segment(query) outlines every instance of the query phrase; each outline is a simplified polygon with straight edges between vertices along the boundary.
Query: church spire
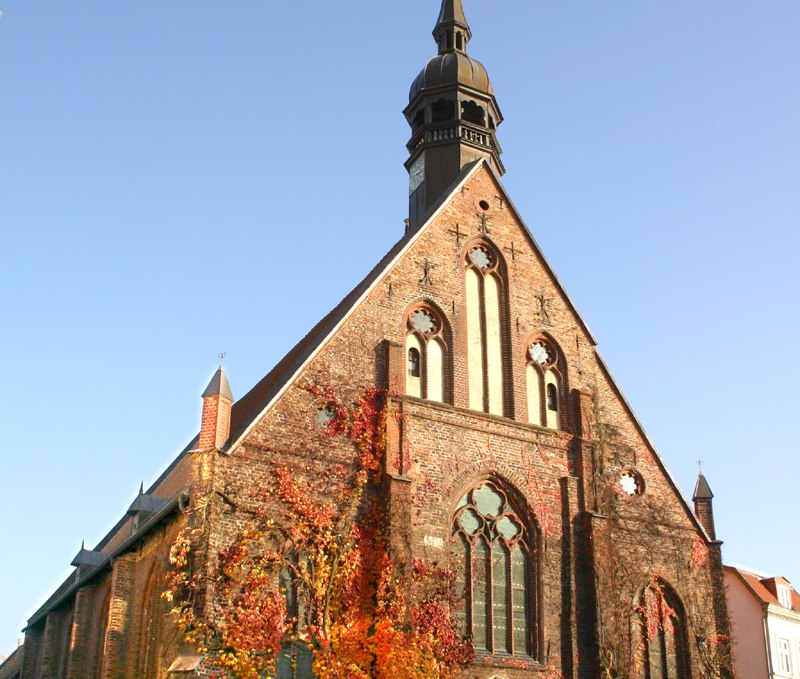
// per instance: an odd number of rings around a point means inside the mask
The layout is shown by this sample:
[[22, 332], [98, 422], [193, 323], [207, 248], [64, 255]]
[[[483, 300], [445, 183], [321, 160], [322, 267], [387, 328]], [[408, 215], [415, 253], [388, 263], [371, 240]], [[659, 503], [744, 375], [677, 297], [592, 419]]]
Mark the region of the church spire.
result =
[[438, 54], [431, 59], [412, 84], [409, 95], [409, 104], [403, 112], [411, 128], [411, 137], [407, 145], [409, 157], [405, 164], [410, 176], [409, 193], [409, 225], [413, 230], [422, 224], [427, 214], [452, 185], [464, 167], [476, 160], [486, 159], [498, 175], [505, 173], [500, 158], [502, 151], [497, 141], [495, 132], [502, 119], [487, 72], [483, 65], [467, 55], [467, 45], [472, 35], [460, 0], [443, 0], [433, 35], [438, 45]]
[[466, 53], [466, 46], [471, 37], [471, 32], [464, 13], [462, 0], [443, 0], [438, 20], [433, 32], [433, 36], [439, 48], [439, 54], [454, 50]]

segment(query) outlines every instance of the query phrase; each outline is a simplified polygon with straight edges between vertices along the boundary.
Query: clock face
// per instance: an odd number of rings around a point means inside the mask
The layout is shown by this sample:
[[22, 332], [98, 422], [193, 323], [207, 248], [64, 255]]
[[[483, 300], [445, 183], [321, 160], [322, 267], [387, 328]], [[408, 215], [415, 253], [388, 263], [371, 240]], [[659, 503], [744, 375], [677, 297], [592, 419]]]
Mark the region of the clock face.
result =
[[409, 190], [410, 195], [416, 190], [422, 182], [424, 178], [425, 165], [424, 164], [424, 154], [421, 154], [412, 165], [409, 170], [410, 179]]

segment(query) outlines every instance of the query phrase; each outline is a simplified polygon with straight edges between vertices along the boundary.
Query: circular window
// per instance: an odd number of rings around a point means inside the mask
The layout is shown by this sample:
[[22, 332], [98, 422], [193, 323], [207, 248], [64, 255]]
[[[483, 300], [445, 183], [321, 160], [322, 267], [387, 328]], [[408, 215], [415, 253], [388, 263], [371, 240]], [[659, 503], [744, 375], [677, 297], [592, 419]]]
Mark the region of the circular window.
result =
[[632, 468], [629, 468], [622, 471], [619, 481], [619, 485], [623, 494], [630, 497], [642, 495], [644, 492], [644, 481], [640, 474]]
[[437, 320], [433, 314], [426, 309], [416, 309], [409, 317], [409, 326], [413, 329], [425, 335], [430, 335], [436, 333], [439, 328]]

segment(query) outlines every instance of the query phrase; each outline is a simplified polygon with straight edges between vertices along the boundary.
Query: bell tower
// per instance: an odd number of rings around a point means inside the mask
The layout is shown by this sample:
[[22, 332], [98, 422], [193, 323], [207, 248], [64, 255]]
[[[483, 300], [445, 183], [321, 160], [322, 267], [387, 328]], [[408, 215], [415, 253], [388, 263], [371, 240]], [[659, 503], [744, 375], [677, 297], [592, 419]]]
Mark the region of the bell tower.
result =
[[471, 38], [471, 31], [464, 13], [462, 0], [442, 0], [442, 5], [433, 34], [439, 53], [431, 59], [413, 82], [404, 114], [411, 128], [411, 137], [407, 145], [409, 156], [405, 166], [409, 173], [409, 224], [412, 229], [420, 226], [425, 215], [454, 181], [464, 166], [477, 159], [486, 158], [500, 176], [505, 172], [500, 157], [502, 151], [496, 139], [496, 127], [503, 121], [485, 66], [467, 56], [467, 46]]

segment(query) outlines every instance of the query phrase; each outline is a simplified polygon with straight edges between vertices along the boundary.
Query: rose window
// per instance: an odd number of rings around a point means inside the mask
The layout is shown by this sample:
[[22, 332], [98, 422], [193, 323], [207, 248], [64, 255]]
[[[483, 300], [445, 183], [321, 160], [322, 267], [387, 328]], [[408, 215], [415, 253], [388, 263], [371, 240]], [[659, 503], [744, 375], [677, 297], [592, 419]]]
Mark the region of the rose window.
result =
[[624, 494], [631, 497], [635, 496], [642, 495], [644, 491], [644, 482], [639, 473], [631, 469], [626, 469], [620, 474], [619, 485]]
[[438, 325], [435, 318], [431, 313], [424, 309], [416, 309], [411, 315], [409, 319], [410, 324], [413, 329], [425, 335], [429, 335], [435, 333], [438, 329]]

